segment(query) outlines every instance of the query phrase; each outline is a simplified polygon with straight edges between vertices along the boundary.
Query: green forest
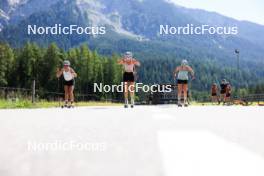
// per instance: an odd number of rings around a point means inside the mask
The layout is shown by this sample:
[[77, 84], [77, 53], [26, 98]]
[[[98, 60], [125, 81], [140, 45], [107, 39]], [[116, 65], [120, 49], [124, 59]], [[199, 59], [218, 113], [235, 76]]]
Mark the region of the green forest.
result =
[[[61, 68], [63, 61], [67, 59], [71, 62], [72, 68], [77, 72], [78, 76], [76, 80], [76, 92], [92, 98], [97, 100], [107, 96], [99, 93], [96, 95], [93, 94], [93, 83], [101, 83], [110, 85], [113, 84], [119, 84], [122, 79], [122, 68], [117, 63], [118, 56], [114, 55], [111, 57], [106, 57], [99, 55], [96, 51], [92, 51], [85, 45], [65, 51], [61, 49], [54, 43], [45, 48], [40, 47], [36, 44], [32, 43], [27, 43], [23, 48], [15, 49], [10, 48], [8, 44], [0, 44], [0, 87], [9, 87], [31, 89], [33, 80], [36, 80], [36, 90], [38, 91], [38, 95], [44, 98], [48, 98], [44, 96], [54, 96], [54, 93], [63, 93], [62, 80], [58, 80], [55, 75], [58, 68]], [[114, 99], [114, 95], [107, 95]]]
[[[34, 43], [27, 43], [21, 48], [12, 48], [7, 44], [0, 44], [0, 87], [7, 87], [31, 89], [33, 80], [36, 80], [36, 85], [37, 95], [41, 98], [46, 99], [56, 96], [57, 93], [63, 93], [61, 81], [56, 78], [56, 70], [62, 66], [63, 61], [67, 59], [71, 62], [73, 69], [77, 72], [78, 76], [76, 80], [76, 93], [81, 96], [86, 100], [101, 100], [105, 99], [122, 100], [122, 95], [116, 93], [115, 94], [93, 93], [93, 83], [102, 83], [106, 85], [120, 84], [122, 77], [122, 67], [116, 63], [121, 56], [115, 53], [111, 56], [104, 56], [99, 54], [95, 51], [90, 50], [86, 43], [78, 47], [70, 49], [66, 51], [60, 48], [54, 43], [51, 44], [47, 47], [41, 47]], [[247, 94], [264, 93], [264, 85], [256, 74], [248, 71], [246, 69], [239, 71], [235, 68], [229, 67], [220, 67], [212, 60], [207, 59], [200, 63], [199, 60], [191, 60], [190, 64], [196, 72], [196, 79], [191, 83], [192, 95], [196, 100], [206, 100], [209, 96], [210, 88], [212, 83], [218, 83], [224, 78], [231, 82], [234, 88], [234, 94], [242, 96]], [[161, 59], [153, 57], [151, 60], [149, 57], [144, 57], [144, 53], [136, 56], [141, 63], [141, 67], [137, 69], [137, 82], [141, 82], [145, 84], [175, 84], [172, 74], [176, 66], [180, 64], [181, 58], [166, 57]]]

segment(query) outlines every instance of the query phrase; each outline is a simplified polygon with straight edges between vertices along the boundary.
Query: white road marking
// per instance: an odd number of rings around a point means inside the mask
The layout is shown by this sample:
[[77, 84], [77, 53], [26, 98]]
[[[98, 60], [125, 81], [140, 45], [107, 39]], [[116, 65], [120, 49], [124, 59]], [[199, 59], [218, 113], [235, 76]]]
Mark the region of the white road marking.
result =
[[162, 156], [166, 176], [236, 176], [264, 176], [264, 159], [256, 154], [234, 143], [229, 142], [207, 131], [189, 131], [162, 131], [158, 132], [158, 138]]
[[[264, 111], [264, 107], [241, 107], [237, 106], [227, 107], [218, 106], [206, 107], [191, 106], [187, 108], [179, 108], [174, 105], [164, 106], [137, 106], [133, 109], [125, 109], [121, 106], [117, 107], [78, 107], [70, 109], [53, 108], [49, 109], [7, 110], [0, 110], [0, 176], [70, 176], [74, 175], [79, 176], [165, 176], [164, 171], [174, 176], [185, 176], [189, 173], [193, 176], [199, 176], [199, 172], [204, 176], [208, 173], [212, 176], [234, 176], [238, 175], [263, 176], [261, 155], [264, 158], [264, 120], [261, 115]], [[75, 151], [65, 152], [61, 151], [35, 152], [28, 152], [27, 147], [28, 141], [45, 142], [53, 142], [57, 140], [67, 142], [74, 140], [78, 142], [106, 143], [107, 148], [106, 152], [95, 152]], [[189, 134], [188, 130], [204, 130], [211, 131], [222, 136], [226, 139], [234, 141], [256, 153], [256, 155], [234, 144], [225, 141], [213, 135], [199, 135], [194, 131]], [[161, 130], [187, 130], [175, 136], [171, 134], [163, 134], [158, 142], [157, 132]], [[178, 147], [177, 152], [187, 152], [185, 159], [179, 155], [175, 162], [173, 154]], [[196, 154], [197, 159], [192, 162], [189, 158], [194, 159], [191, 152], [188, 156], [189, 150]], [[171, 143], [176, 136], [183, 144]], [[240, 168], [235, 174], [231, 172], [233, 168]], [[241, 158], [242, 164], [239, 164], [234, 158]], [[214, 164], [221, 163], [217, 169]], [[208, 161], [208, 166], [201, 161]], [[178, 162], [180, 167], [175, 171]], [[160, 147], [164, 155], [160, 155]], [[208, 172], [201, 172], [206, 168]], [[210, 140], [214, 144], [208, 144]], [[220, 158], [217, 163], [216, 157]], [[209, 156], [204, 155], [205, 151]], [[167, 169], [171, 167], [171, 172]], [[186, 174], [176, 174], [181, 172]], [[234, 147], [229, 148], [225, 145]], [[227, 168], [230, 164], [231, 169]]]

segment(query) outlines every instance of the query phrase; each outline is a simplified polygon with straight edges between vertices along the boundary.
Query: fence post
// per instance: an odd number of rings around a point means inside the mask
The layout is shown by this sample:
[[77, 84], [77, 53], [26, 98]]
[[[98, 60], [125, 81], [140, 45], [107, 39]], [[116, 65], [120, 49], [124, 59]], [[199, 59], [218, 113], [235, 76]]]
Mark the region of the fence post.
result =
[[32, 87], [32, 102], [34, 105], [35, 101], [35, 96], [36, 92], [35, 87], [36, 89], [36, 85], [35, 82], [36, 84], [35, 80], [33, 80]]

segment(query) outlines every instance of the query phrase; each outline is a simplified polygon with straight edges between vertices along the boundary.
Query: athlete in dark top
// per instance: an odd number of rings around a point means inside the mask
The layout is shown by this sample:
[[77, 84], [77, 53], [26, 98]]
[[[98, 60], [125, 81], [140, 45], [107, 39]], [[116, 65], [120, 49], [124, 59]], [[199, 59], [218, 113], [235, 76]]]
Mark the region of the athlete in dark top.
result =
[[225, 102], [226, 103], [230, 103], [231, 101], [231, 96], [232, 88], [230, 83], [227, 83], [226, 88]]
[[223, 79], [220, 85], [221, 90], [220, 91], [220, 99], [219, 104], [221, 102], [225, 103], [226, 91], [227, 86], [227, 82], [226, 79]]

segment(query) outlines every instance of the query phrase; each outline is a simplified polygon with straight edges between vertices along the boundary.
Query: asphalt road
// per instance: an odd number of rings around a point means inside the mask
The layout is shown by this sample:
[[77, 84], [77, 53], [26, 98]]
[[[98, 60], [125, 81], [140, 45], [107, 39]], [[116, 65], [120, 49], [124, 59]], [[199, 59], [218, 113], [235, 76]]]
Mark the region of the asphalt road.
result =
[[[133, 109], [124, 109], [120, 107], [86, 107], [71, 109], [55, 109], [13, 110], [0, 110], [0, 176], [172, 176], [177, 174], [183, 176], [195, 175], [211, 176], [219, 173], [232, 176], [239, 175], [246, 175], [252, 171], [250, 176], [264, 175], [264, 107], [198, 107], [178, 108], [173, 105], [169, 106], [139, 106]], [[218, 169], [224, 172], [215, 172]]]

